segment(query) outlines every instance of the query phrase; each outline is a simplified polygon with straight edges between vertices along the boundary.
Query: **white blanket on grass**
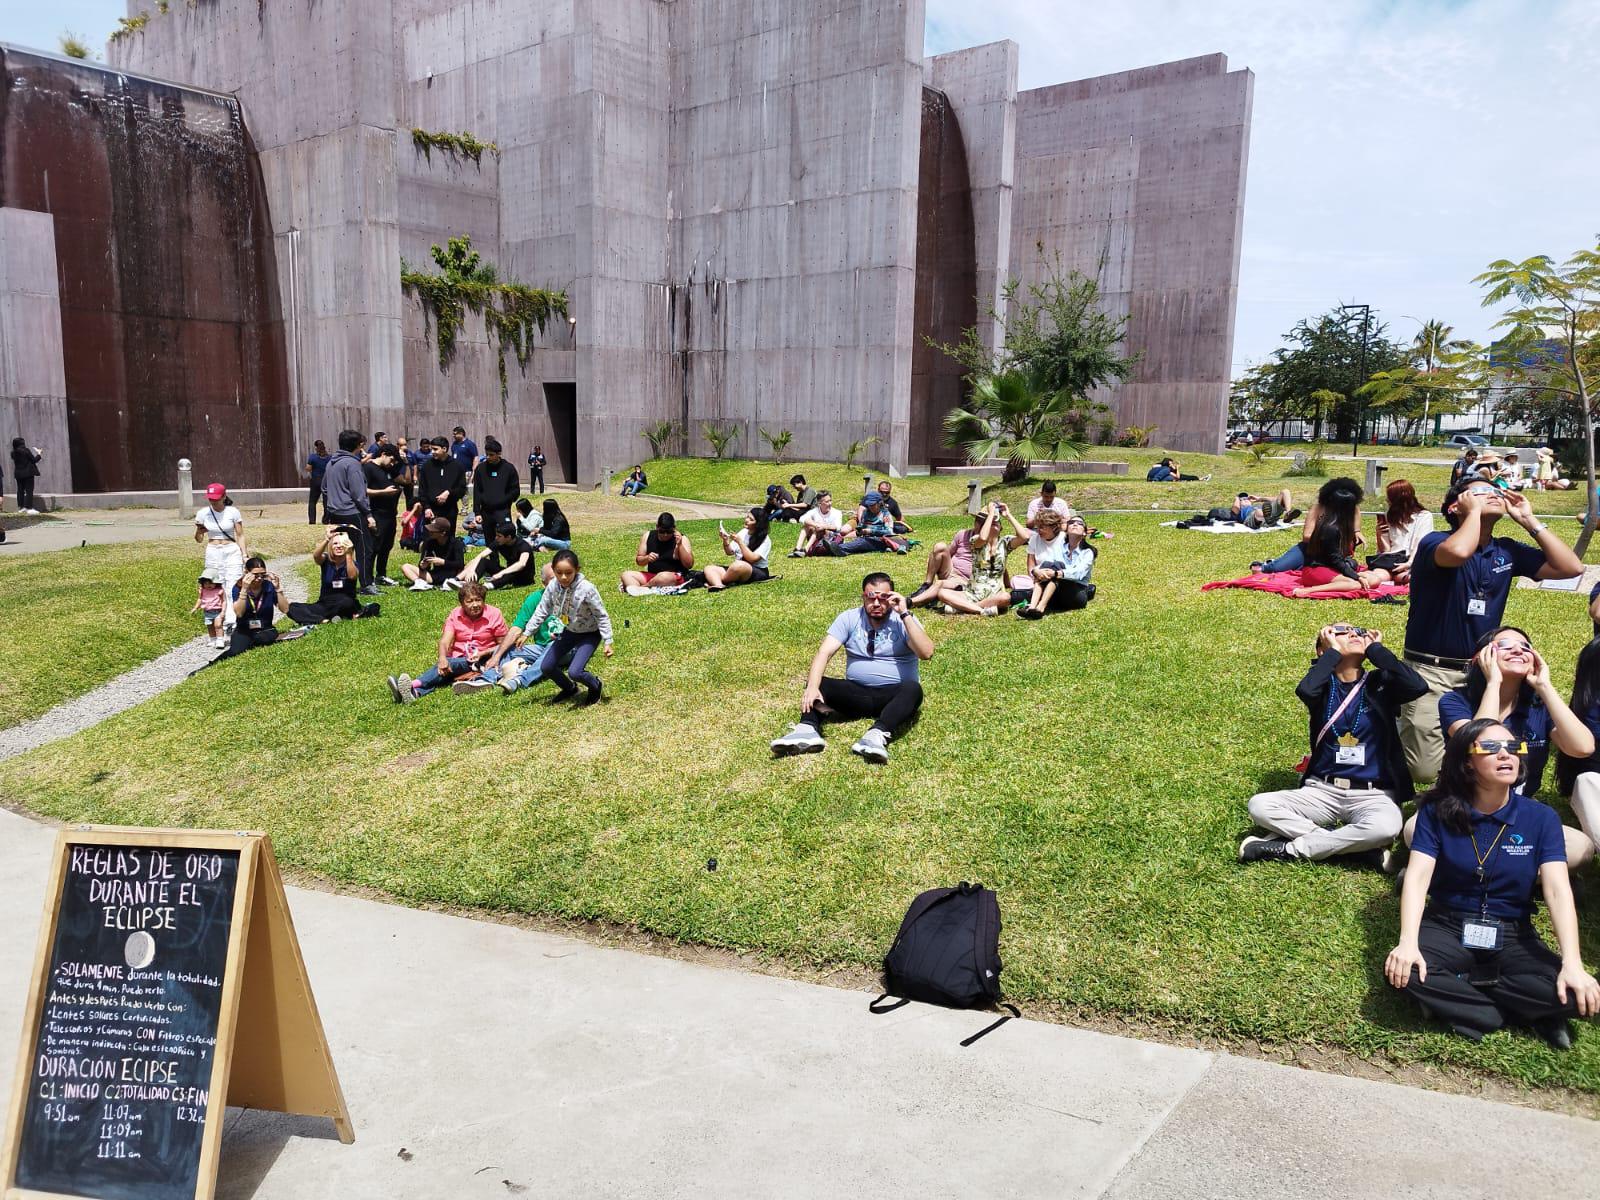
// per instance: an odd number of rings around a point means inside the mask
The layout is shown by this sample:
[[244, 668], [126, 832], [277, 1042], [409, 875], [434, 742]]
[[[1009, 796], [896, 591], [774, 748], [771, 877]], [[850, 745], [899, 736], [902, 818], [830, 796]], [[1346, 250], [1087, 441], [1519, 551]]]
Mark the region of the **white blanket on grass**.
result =
[[[1301, 522], [1287, 523], [1282, 522], [1257, 528], [1234, 522], [1215, 522], [1205, 525], [1190, 526], [1191, 531], [1227, 534], [1232, 533], [1254, 534], [1265, 533], [1280, 533], [1301, 528]], [[1162, 522], [1163, 527], [1178, 527], [1179, 521]]]

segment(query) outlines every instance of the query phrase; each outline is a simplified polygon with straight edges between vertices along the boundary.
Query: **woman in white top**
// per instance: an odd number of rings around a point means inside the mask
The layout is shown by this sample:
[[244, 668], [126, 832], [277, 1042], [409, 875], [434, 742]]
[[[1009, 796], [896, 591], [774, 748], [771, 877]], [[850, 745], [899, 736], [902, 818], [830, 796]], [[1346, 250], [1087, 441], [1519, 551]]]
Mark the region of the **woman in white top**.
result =
[[803, 513], [799, 519], [800, 531], [795, 550], [791, 552], [790, 557], [806, 557], [812, 552], [818, 541], [830, 533], [838, 534], [843, 526], [843, 513], [833, 506], [831, 492], [824, 490], [817, 493], [815, 506]]
[[705, 567], [705, 578], [707, 591], [719, 591], [728, 586], [749, 582], [760, 582], [769, 578], [768, 559], [771, 549], [767, 515], [763, 508], [751, 508], [744, 519], [744, 528], [735, 535], [719, 528], [724, 551], [734, 560], [726, 566], [714, 563]]
[[1420, 504], [1411, 482], [1399, 478], [1386, 486], [1388, 508], [1377, 520], [1377, 554], [1367, 558], [1367, 570], [1360, 573], [1361, 582], [1368, 587], [1390, 581], [1403, 585], [1408, 584], [1413, 560], [1422, 539], [1434, 531], [1434, 515]]
[[[232, 588], [243, 577], [246, 554], [244, 524], [241, 512], [229, 501], [224, 484], [214, 481], [206, 487], [207, 505], [196, 512], [194, 541], [205, 546], [205, 568], [212, 578], [221, 582], [224, 596], [232, 596]], [[237, 619], [231, 605], [224, 605], [224, 632], [230, 636]]]

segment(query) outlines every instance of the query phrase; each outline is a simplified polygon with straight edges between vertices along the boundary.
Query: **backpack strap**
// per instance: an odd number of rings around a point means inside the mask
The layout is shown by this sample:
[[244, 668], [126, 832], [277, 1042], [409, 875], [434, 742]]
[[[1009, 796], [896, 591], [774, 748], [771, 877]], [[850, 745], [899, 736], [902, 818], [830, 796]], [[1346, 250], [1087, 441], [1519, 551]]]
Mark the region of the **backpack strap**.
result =
[[899, 998], [893, 1003], [879, 1008], [880, 1003], [889, 998], [891, 993], [885, 992], [869, 1003], [869, 1011], [876, 1014], [882, 1015], [893, 1011], [910, 1003], [907, 998]]
[[1014, 1017], [1020, 1019], [1021, 1015], [1020, 1010], [1015, 1006], [1009, 1003], [1002, 1002], [1000, 1007], [1010, 1010], [1008, 1015], [1002, 1016], [997, 1020], [959, 1043], [960, 1047], [968, 1047], [1006, 1023]]

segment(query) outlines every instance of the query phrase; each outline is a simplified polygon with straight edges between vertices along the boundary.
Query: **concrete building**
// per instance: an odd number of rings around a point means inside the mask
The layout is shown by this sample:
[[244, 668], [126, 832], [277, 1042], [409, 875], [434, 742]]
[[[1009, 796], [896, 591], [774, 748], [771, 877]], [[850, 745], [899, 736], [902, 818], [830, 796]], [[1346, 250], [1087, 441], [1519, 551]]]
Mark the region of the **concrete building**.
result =
[[[110, 102], [132, 121], [233, 129], [249, 160], [234, 186], [260, 193], [220, 235], [252, 296], [220, 313], [166, 304], [172, 377], [224, 321], [256, 377], [219, 424], [246, 435], [197, 439], [216, 389], [198, 387], [163, 433], [145, 423], [131, 452], [159, 465], [188, 453], [201, 476], [286, 484], [309, 443], [346, 425], [426, 436], [456, 425], [500, 436], [515, 459], [542, 443], [554, 477], [585, 485], [648, 454], [642, 426], [669, 419], [689, 430], [681, 450], [704, 452], [703, 424], [737, 424], [736, 454], [762, 454], [759, 430], [792, 429], [791, 455], [839, 458], [849, 441], [881, 439], [868, 456], [900, 472], [947, 460], [939, 420], [962, 394], [951, 362], [926, 347], [976, 323], [990, 341], [999, 335], [985, 314], [1010, 276], [1034, 279], [1043, 255], [1099, 275], [1141, 361], [1136, 377], [1110, 398], [1121, 424], [1157, 424], [1164, 445], [1216, 450], [1224, 433], [1252, 80], [1214, 56], [1018, 93], [1019, 47], [1010, 41], [925, 59], [923, 0], [328, 0], [304, 7], [210, 0], [171, 8], [107, 48], [112, 70], [28, 55], [27, 72], [7, 68], [0, 185], [0, 211], [0, 310], [49, 304], [31, 260], [7, 266], [15, 222], [54, 212], [61, 296], [104, 282], [69, 279], [57, 202], [5, 182], [31, 173], [15, 149], [42, 142], [27, 121], [73, 121]], [[463, 233], [505, 279], [567, 292], [571, 322], [555, 320], [500, 386], [498, 350], [480, 318], [468, 317], [453, 362], [442, 372], [424, 308], [400, 288], [400, 261], [427, 266], [431, 246]], [[25, 389], [50, 394], [71, 445], [75, 486], [110, 412], [156, 403], [133, 393], [91, 400], [74, 381], [73, 359], [89, 345], [63, 315], [63, 345], [0, 343], [0, 354], [39, 360], [26, 386], [0, 370], [0, 423]], [[112, 196], [120, 227], [137, 228], [142, 204], [160, 240], [185, 236], [154, 216], [172, 196]], [[412, 130], [466, 132], [495, 148], [477, 158], [416, 145]], [[55, 115], [20, 101], [54, 70], [71, 75]], [[212, 161], [207, 145], [169, 137], [170, 152]]]

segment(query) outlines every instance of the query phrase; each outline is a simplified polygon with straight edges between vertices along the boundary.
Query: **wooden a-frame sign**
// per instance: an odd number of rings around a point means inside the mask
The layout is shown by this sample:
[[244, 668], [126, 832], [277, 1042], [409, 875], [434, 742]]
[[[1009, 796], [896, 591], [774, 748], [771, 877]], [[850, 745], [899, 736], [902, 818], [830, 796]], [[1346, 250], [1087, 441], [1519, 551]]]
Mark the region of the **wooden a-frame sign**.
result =
[[[212, 1200], [215, 1189], [226, 1106], [331, 1118], [344, 1144], [355, 1136], [305, 968], [269, 837], [261, 833], [79, 826], [58, 833], [0, 1166], [3, 1200], [98, 1200], [107, 1195], [144, 1200]], [[195, 1061], [210, 1052], [209, 1077]], [[184, 1065], [200, 1074], [183, 1087]]]

